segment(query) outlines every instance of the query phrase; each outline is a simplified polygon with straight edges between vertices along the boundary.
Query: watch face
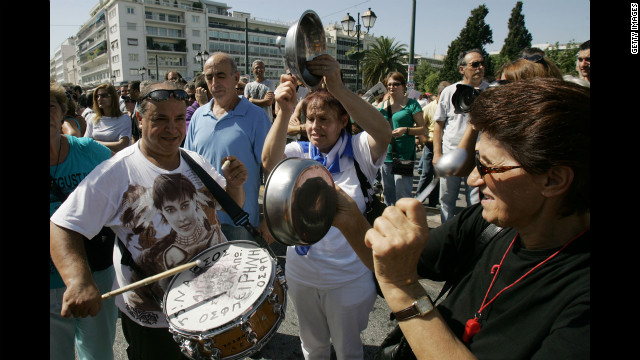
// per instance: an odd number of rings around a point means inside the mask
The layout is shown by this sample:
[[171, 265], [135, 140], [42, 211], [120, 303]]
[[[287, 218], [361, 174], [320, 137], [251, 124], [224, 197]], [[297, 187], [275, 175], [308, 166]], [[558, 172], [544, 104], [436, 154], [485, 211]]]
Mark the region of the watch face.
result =
[[433, 305], [429, 298], [425, 296], [418, 299], [416, 301], [415, 307], [417, 308], [420, 314], [420, 316], [422, 316], [434, 309], [433, 308]]

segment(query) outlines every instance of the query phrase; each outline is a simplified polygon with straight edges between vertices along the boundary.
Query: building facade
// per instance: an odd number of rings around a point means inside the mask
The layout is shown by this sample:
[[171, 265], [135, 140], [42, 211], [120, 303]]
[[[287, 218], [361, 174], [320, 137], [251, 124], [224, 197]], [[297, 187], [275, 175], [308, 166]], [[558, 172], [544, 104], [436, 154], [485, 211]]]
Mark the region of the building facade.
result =
[[[197, 53], [206, 51], [210, 54], [220, 51], [230, 54], [234, 59], [241, 74], [253, 80], [251, 65], [255, 59], [264, 60], [266, 68], [265, 78], [276, 80], [285, 72], [284, 47], [278, 48], [276, 42], [277, 36], [286, 37], [288, 30], [299, 19], [294, 19], [289, 23], [277, 22], [253, 17], [247, 12], [231, 11], [231, 7], [224, 3], [208, 0], [99, 0], [89, 13], [89, 20], [82, 25], [74, 38], [73, 66], [66, 69], [75, 73], [66, 77], [65, 81], [75, 83], [89, 89], [105, 82], [110, 82], [117, 86], [133, 80], [162, 79], [169, 70], [176, 70], [188, 81], [202, 71], [203, 64], [196, 59]], [[356, 60], [349, 59], [346, 53], [356, 48], [357, 39], [353, 33], [349, 35], [336, 24], [325, 24], [327, 52], [341, 63], [345, 84], [352, 90], [356, 90]], [[365, 50], [376, 40], [363, 32], [360, 36], [360, 50]], [[56, 80], [61, 81], [58, 77], [58, 57], [55, 58]]]

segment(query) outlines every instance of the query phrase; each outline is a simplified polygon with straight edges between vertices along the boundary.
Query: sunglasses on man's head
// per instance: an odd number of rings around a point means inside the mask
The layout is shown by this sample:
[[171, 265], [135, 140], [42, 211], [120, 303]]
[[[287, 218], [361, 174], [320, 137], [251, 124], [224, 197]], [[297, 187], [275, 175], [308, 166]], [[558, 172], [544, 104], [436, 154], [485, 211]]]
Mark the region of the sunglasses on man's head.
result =
[[154, 90], [150, 92], [144, 96], [138, 99], [139, 104], [143, 102], [144, 100], [148, 99], [156, 101], [164, 101], [169, 99], [171, 94], [173, 94], [173, 97], [178, 100], [184, 100], [182, 101], [188, 100], [189, 96], [187, 92], [181, 89], [170, 90], [160, 89], [158, 90]]

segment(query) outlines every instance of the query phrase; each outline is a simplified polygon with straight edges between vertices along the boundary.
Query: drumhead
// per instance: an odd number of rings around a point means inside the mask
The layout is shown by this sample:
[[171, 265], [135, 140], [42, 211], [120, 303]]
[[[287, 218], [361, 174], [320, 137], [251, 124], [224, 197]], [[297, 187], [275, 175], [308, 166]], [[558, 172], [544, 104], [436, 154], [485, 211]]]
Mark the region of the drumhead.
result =
[[200, 333], [235, 323], [235, 320], [250, 312], [256, 303], [261, 304], [263, 295], [275, 276], [275, 263], [267, 251], [251, 241], [243, 240], [236, 240], [217, 245], [200, 253], [190, 261], [202, 260], [203, 267], [182, 272], [174, 276], [165, 295], [163, 309], [170, 326], [174, 329], [184, 333]]

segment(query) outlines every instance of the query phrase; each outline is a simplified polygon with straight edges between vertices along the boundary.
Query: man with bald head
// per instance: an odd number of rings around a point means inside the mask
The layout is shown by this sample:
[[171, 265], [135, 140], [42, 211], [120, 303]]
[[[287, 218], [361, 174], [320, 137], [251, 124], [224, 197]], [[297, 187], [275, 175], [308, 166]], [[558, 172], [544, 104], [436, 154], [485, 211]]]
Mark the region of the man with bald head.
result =
[[[260, 231], [267, 241], [272, 240], [265, 225], [260, 223], [259, 204], [258, 200], [261, 183], [261, 162], [263, 144], [272, 123], [263, 109], [249, 102], [246, 97], [238, 97], [236, 89], [240, 76], [233, 58], [226, 53], [216, 52], [209, 57], [204, 66], [204, 73], [209, 91], [213, 97], [210, 102], [198, 108], [191, 118], [185, 141], [184, 148], [198, 153], [210, 162], [220, 171], [220, 160], [229, 155], [236, 156], [248, 169], [248, 178], [244, 186], [246, 197], [243, 209], [249, 216], [249, 222]], [[253, 239], [249, 231], [243, 227], [235, 225], [232, 219], [227, 213], [219, 211], [218, 215], [222, 224], [222, 229], [228, 240], [249, 240]]]
[[[105, 225], [113, 230], [118, 239], [113, 251], [116, 280], [113, 287], [120, 288], [188, 262], [203, 250], [225, 242], [216, 211], [216, 200], [181, 155], [179, 147], [185, 135], [186, 100], [188, 96], [177, 82], [165, 81], [144, 86], [137, 101], [138, 109], [137, 116], [142, 122], [142, 135], [140, 140], [98, 165], [69, 196], [50, 219], [50, 252], [53, 261], [67, 287], [63, 297], [61, 316], [66, 317], [80, 317], [95, 316], [101, 308], [102, 297], [92, 278], [86, 259], [82, 236], [92, 239]], [[118, 295], [115, 302], [121, 313], [123, 332], [128, 343], [127, 353], [129, 359], [184, 359], [179, 346], [173, 339], [161, 303], [168, 286], [168, 278]], [[196, 162], [240, 205], [244, 203], [244, 183], [247, 177], [246, 167], [232, 155], [228, 157], [231, 164], [224, 172], [215, 170], [211, 164], [195, 152], [187, 151], [187, 155]]]

